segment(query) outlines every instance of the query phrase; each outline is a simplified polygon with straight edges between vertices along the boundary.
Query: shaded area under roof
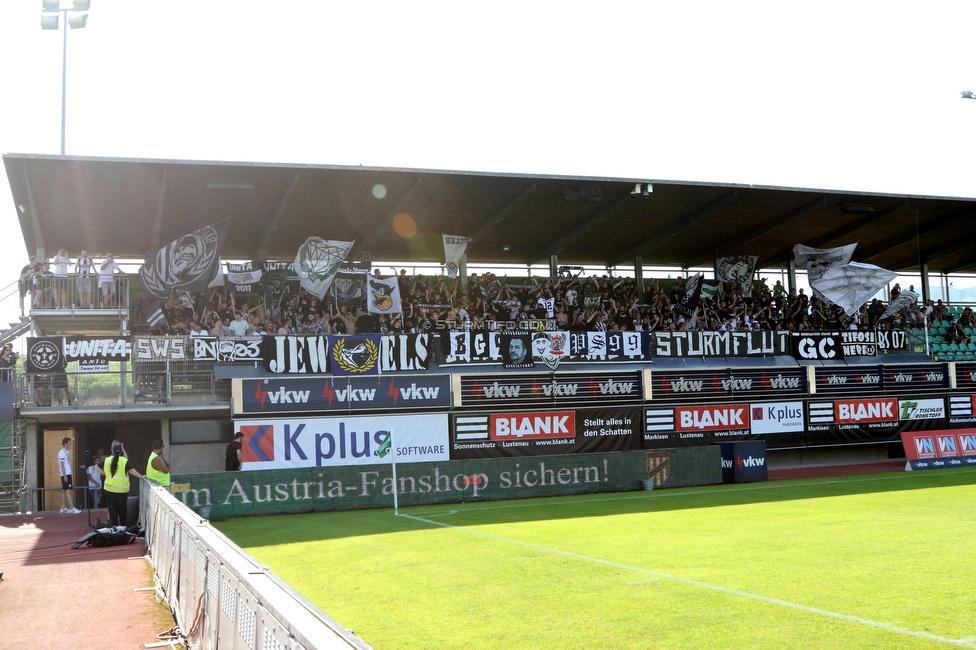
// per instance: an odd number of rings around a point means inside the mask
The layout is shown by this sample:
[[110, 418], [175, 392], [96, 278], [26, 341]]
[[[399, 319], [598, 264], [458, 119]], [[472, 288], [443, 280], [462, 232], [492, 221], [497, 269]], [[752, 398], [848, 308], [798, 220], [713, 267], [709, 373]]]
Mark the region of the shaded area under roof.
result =
[[291, 259], [308, 236], [357, 241], [349, 259], [360, 259], [365, 250], [371, 259], [400, 262], [443, 262], [441, 233], [474, 237], [467, 250], [469, 264], [546, 264], [554, 254], [561, 264], [632, 266], [637, 256], [650, 266], [710, 266], [717, 255], [758, 254], [762, 268], [786, 267], [794, 244], [827, 247], [859, 242], [853, 259], [896, 271], [917, 271], [923, 262], [934, 272], [976, 271], [976, 199], [911, 196], [650, 180], [654, 190], [645, 196], [631, 194], [638, 180], [353, 167], [96, 158], [6, 154], [3, 158], [27, 251], [43, 250], [48, 257], [63, 246], [74, 256], [84, 248], [95, 255], [111, 251], [118, 257], [138, 257], [200, 227], [230, 216], [235, 219], [223, 255], [231, 259]]

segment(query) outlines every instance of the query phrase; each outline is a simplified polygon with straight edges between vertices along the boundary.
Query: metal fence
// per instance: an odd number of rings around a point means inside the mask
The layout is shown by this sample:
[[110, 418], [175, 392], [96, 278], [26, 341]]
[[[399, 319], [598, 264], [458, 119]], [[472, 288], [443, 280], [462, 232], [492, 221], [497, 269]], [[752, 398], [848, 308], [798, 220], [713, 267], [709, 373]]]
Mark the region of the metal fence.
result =
[[160, 361], [113, 362], [108, 371], [92, 372], [80, 370], [77, 362], [69, 364], [65, 373], [16, 373], [15, 403], [20, 409], [43, 408], [61, 408], [90, 409], [111, 407], [122, 408], [149, 404], [183, 406], [229, 404], [231, 393], [231, 381], [214, 379], [214, 363], [188, 360], [164, 360]]
[[37, 275], [30, 286], [31, 294], [31, 309], [40, 310], [65, 309], [127, 309], [129, 305], [129, 279], [127, 275], [116, 274], [110, 282], [101, 282], [96, 275], [85, 277], [72, 276], [58, 277], [47, 275]]
[[148, 551], [155, 573], [157, 588], [174, 613], [178, 628], [191, 649], [276, 650], [298, 650], [318, 648], [369, 649], [368, 645], [325, 614], [252, 558], [199, 515], [180, 502], [165, 489], [142, 479], [140, 483], [140, 522], [145, 526]]

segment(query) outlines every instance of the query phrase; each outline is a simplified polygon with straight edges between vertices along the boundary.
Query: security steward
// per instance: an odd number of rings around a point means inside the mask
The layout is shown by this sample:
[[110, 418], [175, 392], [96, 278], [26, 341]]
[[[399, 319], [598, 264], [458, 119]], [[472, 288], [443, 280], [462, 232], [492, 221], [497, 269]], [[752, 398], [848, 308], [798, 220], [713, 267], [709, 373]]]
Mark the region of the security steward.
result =
[[170, 467], [163, 454], [163, 444], [162, 440], [156, 439], [153, 443], [153, 450], [149, 457], [145, 474], [148, 479], [169, 490], [171, 482]]
[[127, 504], [129, 489], [129, 474], [138, 478], [144, 478], [135, 468], [127, 467], [128, 459], [122, 442], [114, 441], [111, 448], [112, 455], [105, 459], [103, 467], [99, 467], [99, 471], [104, 475], [103, 493], [108, 511], [109, 526], [127, 526]]

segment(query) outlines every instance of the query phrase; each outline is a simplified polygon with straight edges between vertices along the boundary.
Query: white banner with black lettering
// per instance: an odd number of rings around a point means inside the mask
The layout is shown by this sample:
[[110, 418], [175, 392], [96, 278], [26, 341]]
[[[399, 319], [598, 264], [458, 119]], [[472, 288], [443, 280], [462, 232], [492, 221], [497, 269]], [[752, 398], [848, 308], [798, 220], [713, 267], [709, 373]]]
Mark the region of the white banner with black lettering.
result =
[[458, 275], [460, 260], [465, 253], [467, 244], [474, 240], [466, 237], [452, 235], [442, 234], [444, 250], [446, 271], [449, 277], [454, 278]]
[[185, 337], [133, 337], [133, 342], [131, 356], [134, 361], [157, 361], [190, 359], [192, 355], [189, 344], [189, 339]]

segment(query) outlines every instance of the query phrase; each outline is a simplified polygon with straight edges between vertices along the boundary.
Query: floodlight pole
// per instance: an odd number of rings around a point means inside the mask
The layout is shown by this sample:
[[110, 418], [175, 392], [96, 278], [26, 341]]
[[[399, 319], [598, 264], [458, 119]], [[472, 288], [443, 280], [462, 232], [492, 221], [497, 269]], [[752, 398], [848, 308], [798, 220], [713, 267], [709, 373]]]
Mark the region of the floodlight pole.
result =
[[67, 42], [68, 22], [67, 9], [60, 10], [63, 15], [63, 55], [62, 78], [62, 96], [61, 127], [60, 154], [65, 156], [66, 110], [66, 68], [67, 54], [66, 56]]
[[[90, 8], [90, 0], [73, 0], [71, 6], [62, 7], [58, 0], [44, 0], [42, 11], [41, 27], [46, 30], [63, 29], [62, 54], [62, 91], [61, 124], [60, 155], [65, 155], [66, 127], [66, 86], [67, 64], [67, 33], [69, 28], [84, 28], [87, 21], [87, 12]], [[52, 23], [51, 18], [55, 18]]]

